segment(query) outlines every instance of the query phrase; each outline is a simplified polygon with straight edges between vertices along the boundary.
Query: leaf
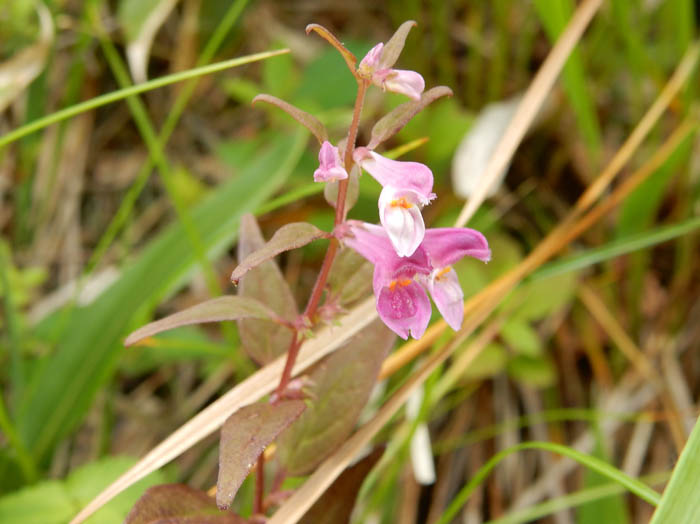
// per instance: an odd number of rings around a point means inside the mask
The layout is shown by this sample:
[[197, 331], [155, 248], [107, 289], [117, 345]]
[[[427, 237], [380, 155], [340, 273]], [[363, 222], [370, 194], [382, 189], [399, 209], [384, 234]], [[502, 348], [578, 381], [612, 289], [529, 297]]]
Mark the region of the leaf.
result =
[[252, 106], [259, 102], [266, 102], [280, 108], [305, 127], [316, 137], [320, 144], [328, 140], [328, 133], [325, 127], [316, 117], [278, 98], [268, 94], [259, 94], [252, 99]]
[[553, 384], [556, 379], [556, 371], [550, 361], [545, 358], [535, 358], [524, 355], [517, 355], [509, 361], [507, 368], [510, 375], [514, 379], [538, 388], [544, 388]]
[[537, 331], [532, 328], [529, 323], [517, 318], [513, 318], [505, 322], [501, 329], [500, 334], [504, 341], [514, 350], [518, 353], [533, 357], [541, 356], [543, 352], [543, 344]]
[[401, 53], [405, 44], [405, 41], [409, 32], [417, 23], [413, 20], [402, 23], [401, 25], [383, 48], [379, 61], [378, 69], [390, 68], [394, 65]]
[[672, 473], [671, 478], [663, 493], [659, 504], [651, 519], [650, 524], [666, 524], [698, 522], [700, 515], [700, 499], [698, 495], [700, 488], [700, 422], [696, 420], [694, 428], [686, 444]]
[[130, 334], [124, 343], [127, 347], [143, 339], [164, 331], [187, 325], [211, 322], [216, 322], [246, 318], [274, 319], [278, 316], [264, 304], [252, 298], [237, 296], [222, 296], [201, 303], [144, 326]]
[[341, 305], [347, 305], [368, 295], [372, 289], [372, 281], [374, 266], [364, 258], [351, 249], [347, 248], [343, 248], [338, 254], [334, 261], [329, 275], [328, 282], [329, 287], [332, 293], [339, 297], [339, 301]]
[[167, 484], [149, 488], [136, 503], [127, 516], [124, 524], [245, 524], [245, 519], [230, 512], [222, 513], [217, 507], [213, 498], [201, 491], [182, 484]]
[[365, 478], [383, 454], [384, 448], [380, 447], [374, 450], [355, 464], [345, 470], [306, 513], [300, 520], [300, 524], [344, 524], [349, 522], [358, 492]]
[[224, 509], [228, 508], [240, 486], [264, 449], [286, 428], [303, 413], [306, 407], [305, 402], [300, 400], [289, 400], [276, 404], [258, 403], [243, 407], [228, 418], [222, 428], [220, 444], [219, 474], [217, 484], [217, 494], [216, 501], [219, 508]]
[[75, 511], [74, 505], [63, 483], [53, 480], [40, 483], [3, 496], [0, 500], [0, 522], [7, 523], [38, 524], [63, 524], [71, 518]]
[[348, 67], [353, 74], [355, 74], [355, 67], [357, 60], [355, 56], [326, 28], [318, 24], [310, 24], [306, 26], [306, 31], [307, 35], [312, 31], [314, 31], [327, 41], [340, 52]]
[[179, 0], [120, 0], [117, 16], [126, 36], [127, 43], [126, 52], [134, 83], [146, 82], [147, 78], [147, 67], [150, 51], [155, 35]]
[[[238, 296], [254, 298], [269, 306], [280, 317], [291, 322], [298, 316], [298, 309], [292, 293], [278, 266], [274, 260], [268, 260], [249, 271], [239, 283]], [[294, 335], [289, 329], [277, 323], [262, 319], [245, 318], [238, 321], [239, 333], [244, 350], [256, 361], [261, 364], [267, 363], [287, 350]], [[265, 244], [263, 236], [253, 215], [247, 214], [241, 218], [238, 251], [238, 259], [241, 260], [251, 253], [259, 249]]]
[[453, 92], [449, 87], [443, 86], [437, 86], [423, 93], [419, 101], [412, 101], [406, 102], [398, 106], [389, 113], [376, 122], [371, 131], [371, 139], [367, 147], [374, 150], [378, 145], [392, 137], [396, 134], [418, 113], [434, 101], [444, 96], [452, 96]]
[[11, 58], [0, 65], [0, 114], [6, 109], [43, 70], [46, 62], [51, 44], [54, 38], [54, 28], [50, 12], [42, 2], [35, 2], [40, 24], [40, 35], [36, 43], [18, 52]]
[[[348, 177], [348, 187], [346, 195], [346, 201], [345, 208], [346, 214], [357, 203], [359, 192], [359, 167], [355, 163]], [[328, 204], [335, 208], [339, 186], [339, 181], [333, 181], [324, 184], [324, 197]]]
[[286, 225], [280, 228], [264, 246], [248, 255], [233, 272], [231, 276], [231, 281], [236, 285], [241, 277], [251, 269], [285, 251], [301, 247], [319, 238], [328, 238], [330, 235], [311, 224], [303, 222], [294, 222]]
[[385, 355], [394, 343], [395, 335], [379, 320], [375, 320], [314, 368], [309, 375], [309, 395], [312, 400], [308, 409], [278, 440], [278, 454], [282, 463], [291, 476], [304, 475], [312, 470], [347, 438], [369, 397]]
[[[121, 343], [137, 311], [158, 303], [185, 283], [198, 265], [181, 226], [176, 223], [154, 238], [134, 262], [124, 268], [120, 278], [87, 307], [60, 311], [44, 320], [38, 330], [59, 338], [47, 338], [54, 350], [31, 378], [35, 385], [21, 401], [17, 419], [18, 431], [37, 460], [45, 456], [55, 442], [72, 430], [84, 415], [100, 386], [111, 377], [117, 358], [123, 351]], [[263, 150], [234, 177], [213, 192], [192, 210], [192, 220], [202, 237], [208, 256], [213, 258], [230, 247], [238, 231], [238, 220], [243, 213], [253, 211], [277, 191], [296, 164], [305, 146], [307, 135], [304, 131], [295, 140], [281, 139], [273, 146]]]

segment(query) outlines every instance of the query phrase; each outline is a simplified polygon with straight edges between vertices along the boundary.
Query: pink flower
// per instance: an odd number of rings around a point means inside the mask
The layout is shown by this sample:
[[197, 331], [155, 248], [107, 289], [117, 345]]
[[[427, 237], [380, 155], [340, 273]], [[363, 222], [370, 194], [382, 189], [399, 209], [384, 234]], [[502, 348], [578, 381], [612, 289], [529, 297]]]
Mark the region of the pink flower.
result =
[[330, 182], [348, 178], [348, 175], [341, 161], [338, 148], [334, 146], [328, 141], [324, 141], [320, 149], [318, 157], [319, 161], [319, 168], [314, 171], [314, 181], [319, 182]]
[[425, 88], [425, 83], [423, 78], [419, 73], [412, 71], [393, 69], [389, 67], [382, 67], [381, 64], [382, 53], [384, 49], [384, 43], [379, 43], [371, 49], [361, 61], [358, 67], [359, 74], [384, 90], [403, 94], [415, 100], [420, 100], [421, 95]]
[[486, 239], [480, 232], [467, 228], [436, 228], [427, 230], [421, 246], [428, 254], [432, 270], [427, 280], [426, 285], [438, 309], [449, 325], [455, 330], [460, 329], [463, 319], [463, 293], [456, 272], [450, 266], [465, 256], [470, 256], [485, 262], [490, 260], [491, 253]]
[[410, 256], [420, 244], [425, 233], [425, 226], [420, 210], [436, 196], [432, 193], [433, 175], [428, 167], [420, 163], [395, 161], [384, 157], [363, 147], [356, 149], [353, 155], [354, 160], [384, 187], [379, 197], [379, 208], [380, 222], [384, 227], [399, 257]]
[[417, 339], [421, 337], [429, 323], [431, 311], [425, 288], [429, 291], [438, 309], [450, 326], [457, 331], [460, 327], [463, 319], [463, 293], [456, 274], [451, 265], [465, 256], [471, 256], [487, 262], [491, 256], [486, 239], [477, 231], [465, 228], [439, 228], [427, 230], [423, 241], [408, 258], [397, 256], [387, 232], [381, 226], [355, 221], [348, 221], [338, 231], [338, 235], [344, 243], [374, 264], [373, 286], [379, 315], [386, 325], [404, 339], [410, 335]]

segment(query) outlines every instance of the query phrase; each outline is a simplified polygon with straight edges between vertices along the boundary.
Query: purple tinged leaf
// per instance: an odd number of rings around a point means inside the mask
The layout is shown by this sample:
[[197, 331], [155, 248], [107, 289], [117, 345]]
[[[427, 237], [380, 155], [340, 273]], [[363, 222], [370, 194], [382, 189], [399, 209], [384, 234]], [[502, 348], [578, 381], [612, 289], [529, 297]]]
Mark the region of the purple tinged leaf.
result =
[[384, 448], [377, 448], [371, 453], [343, 472], [305, 514], [300, 520], [300, 524], [345, 524], [349, 523], [358, 493], [365, 478], [384, 453]]
[[311, 400], [306, 412], [278, 438], [278, 455], [288, 474], [295, 476], [307, 474], [344, 442], [352, 430], [371, 392], [386, 354], [395, 341], [395, 336], [378, 318], [310, 371], [308, 388]]
[[248, 520], [232, 513], [222, 513], [217, 507], [213, 499], [203, 492], [182, 484], [167, 484], [149, 488], [134, 505], [125, 519], [125, 524], [245, 524]]
[[130, 334], [124, 342], [125, 346], [130, 346], [141, 340], [161, 332], [187, 325], [214, 322], [237, 320], [244, 318], [255, 318], [273, 320], [279, 323], [285, 323], [275, 313], [265, 305], [257, 300], [251, 298], [236, 296], [222, 296], [201, 303], [146, 325]]
[[[249, 271], [240, 281], [237, 295], [253, 298], [267, 305], [282, 318], [290, 322], [294, 321], [298, 314], [297, 306], [292, 293], [278, 266], [274, 260], [268, 260]], [[288, 349], [293, 335], [292, 331], [277, 323], [262, 319], [245, 318], [238, 321], [239, 333], [244, 350], [258, 363], [265, 364], [282, 354]], [[241, 217], [238, 250], [238, 259], [242, 260], [265, 245], [265, 241], [253, 215], [247, 214]]]
[[328, 140], [328, 134], [324, 125], [314, 116], [274, 96], [266, 94], [260, 94], [252, 99], [252, 106], [259, 102], [265, 102], [273, 105], [284, 111], [305, 127], [316, 137], [320, 144]]
[[276, 439], [279, 434], [301, 415], [307, 405], [301, 400], [288, 400], [277, 404], [259, 403], [243, 407], [228, 418], [221, 429], [219, 470], [216, 501], [219, 508], [227, 510], [239, 488], [265, 448]]
[[406, 102], [398, 106], [393, 110], [378, 121], [373, 127], [371, 133], [371, 139], [367, 147], [368, 149], [373, 150], [380, 144], [397, 134], [415, 115], [434, 101], [444, 96], [452, 96], [453, 93], [451, 89], [445, 86], [437, 86], [427, 91], [422, 94], [420, 100]]
[[[348, 188], [346, 196], [346, 202], [345, 207], [346, 213], [356, 204], [359, 194], [359, 170], [356, 164], [354, 165], [348, 177]], [[336, 206], [339, 182], [336, 181], [326, 183], [324, 190], [324, 197], [330, 206], [331, 205], [334, 209]]]
[[355, 75], [355, 67], [357, 60], [355, 56], [326, 28], [318, 24], [310, 24], [306, 26], [306, 31], [307, 35], [312, 31], [314, 31], [327, 41], [340, 52], [347, 65], [351, 72]]
[[403, 49], [408, 34], [412, 27], [418, 24], [414, 21], [406, 21], [400, 26], [388, 42], [384, 45], [381, 56], [379, 60], [379, 69], [391, 68], [395, 64]]
[[345, 248], [339, 252], [334, 261], [330, 272], [328, 281], [329, 287], [332, 293], [339, 298], [339, 302], [341, 306], [346, 306], [362, 298], [368, 297], [372, 290], [372, 283], [374, 267], [371, 263], [351, 249]]
[[231, 276], [231, 281], [237, 285], [240, 278], [253, 268], [283, 252], [301, 247], [315, 240], [322, 238], [329, 238], [330, 235], [311, 224], [303, 222], [297, 222], [288, 224], [280, 228], [266, 244], [259, 249], [251, 253], [243, 260], [239, 264], [233, 272]]

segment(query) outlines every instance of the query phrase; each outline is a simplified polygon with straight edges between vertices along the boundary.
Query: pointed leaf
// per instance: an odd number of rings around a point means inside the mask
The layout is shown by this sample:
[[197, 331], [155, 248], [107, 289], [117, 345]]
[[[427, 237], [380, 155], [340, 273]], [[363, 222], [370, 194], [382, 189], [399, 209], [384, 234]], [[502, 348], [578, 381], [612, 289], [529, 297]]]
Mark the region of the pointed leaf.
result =
[[129, 346], [143, 339], [164, 331], [187, 325], [211, 322], [215, 322], [245, 318], [275, 319], [282, 322], [276, 314], [265, 305], [255, 299], [236, 296], [223, 296], [209, 300], [146, 325], [130, 334], [125, 341], [124, 345]]
[[213, 499], [203, 492], [182, 484], [167, 484], [149, 488], [132, 508], [125, 520], [125, 524], [234, 524], [243, 524], [247, 521], [239, 516], [229, 513], [222, 513], [217, 507]]
[[336, 257], [333, 263], [329, 276], [328, 283], [331, 291], [334, 295], [339, 297], [340, 305], [345, 306], [355, 301], [368, 296], [372, 289], [372, 282], [374, 266], [363, 257], [358, 254], [353, 250], [348, 248], [343, 248]]
[[251, 269], [285, 251], [301, 247], [319, 238], [328, 238], [330, 235], [311, 224], [302, 222], [298, 222], [288, 224], [279, 229], [265, 245], [247, 256], [232, 273], [231, 280], [236, 285], [241, 277]]
[[364, 480], [384, 452], [384, 448], [378, 448], [358, 462], [345, 470], [306, 513], [299, 522], [303, 524], [344, 524], [349, 523], [357, 496]]
[[[280, 317], [291, 322], [298, 316], [298, 309], [292, 293], [278, 266], [274, 260], [268, 260], [249, 271], [240, 282], [237, 296], [244, 296], [258, 300], [270, 307]], [[244, 350], [258, 363], [265, 364], [284, 353], [290, 345], [293, 333], [284, 326], [268, 320], [248, 318], [238, 321], [239, 333]], [[238, 250], [238, 259], [242, 260], [250, 254], [264, 246], [265, 242], [254, 216], [246, 213], [241, 219]]]
[[437, 86], [423, 93], [420, 100], [406, 102], [398, 106], [378, 121], [373, 127], [371, 133], [371, 139], [367, 147], [373, 149], [399, 132], [417, 113], [421, 111], [432, 102], [444, 96], [452, 96], [453, 92], [449, 87], [443, 86]]
[[418, 24], [414, 21], [406, 21], [401, 25], [383, 48], [379, 63], [379, 69], [391, 68], [394, 65], [403, 49], [408, 34], [412, 27]]
[[278, 440], [278, 454], [288, 473], [293, 476], [302, 475], [311, 471], [347, 438], [368, 399], [377, 377], [384, 357], [394, 343], [395, 335], [379, 320], [375, 320], [314, 368], [309, 375], [309, 395], [312, 400], [308, 409]]
[[252, 99], [252, 106], [259, 102], [266, 102], [280, 108], [305, 127], [316, 137], [320, 144], [328, 140], [328, 133], [324, 125], [314, 116], [274, 96], [266, 94], [260, 94]]
[[306, 407], [305, 402], [300, 400], [281, 401], [279, 404], [259, 403], [243, 407], [228, 418], [222, 428], [220, 444], [220, 455], [216, 502], [220, 509], [228, 508], [240, 486], [264, 449], [286, 428], [301, 415]]
[[[355, 164], [351, 170], [348, 179], [348, 187], [346, 197], [345, 209], [347, 213], [357, 202], [359, 195], [359, 167]], [[332, 182], [327, 182], [324, 187], [324, 197], [328, 204], [335, 208], [336, 204], [339, 185], [339, 181], [334, 181]]]
[[354, 76], [355, 73], [355, 68], [357, 60], [355, 56], [326, 28], [318, 24], [310, 24], [306, 26], [306, 31], [307, 35], [312, 31], [314, 31], [327, 41], [340, 52], [348, 67]]

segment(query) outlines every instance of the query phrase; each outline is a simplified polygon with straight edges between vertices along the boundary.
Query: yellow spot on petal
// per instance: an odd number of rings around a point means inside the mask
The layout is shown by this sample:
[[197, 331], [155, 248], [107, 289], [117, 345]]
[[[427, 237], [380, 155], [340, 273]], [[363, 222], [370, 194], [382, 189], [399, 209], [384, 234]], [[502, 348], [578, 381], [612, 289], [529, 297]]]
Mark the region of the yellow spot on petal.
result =
[[406, 209], [410, 209], [413, 205], [413, 204], [409, 202], [403, 197], [401, 197], [390, 202], [390, 206], [393, 207], [400, 207]]
[[439, 280], [452, 270], [451, 266], [445, 266], [447, 267], [441, 269], [435, 276], [435, 280]]
[[405, 287], [411, 284], [412, 280], [407, 278], [405, 279], [403, 279], [398, 282], [401, 287]]

